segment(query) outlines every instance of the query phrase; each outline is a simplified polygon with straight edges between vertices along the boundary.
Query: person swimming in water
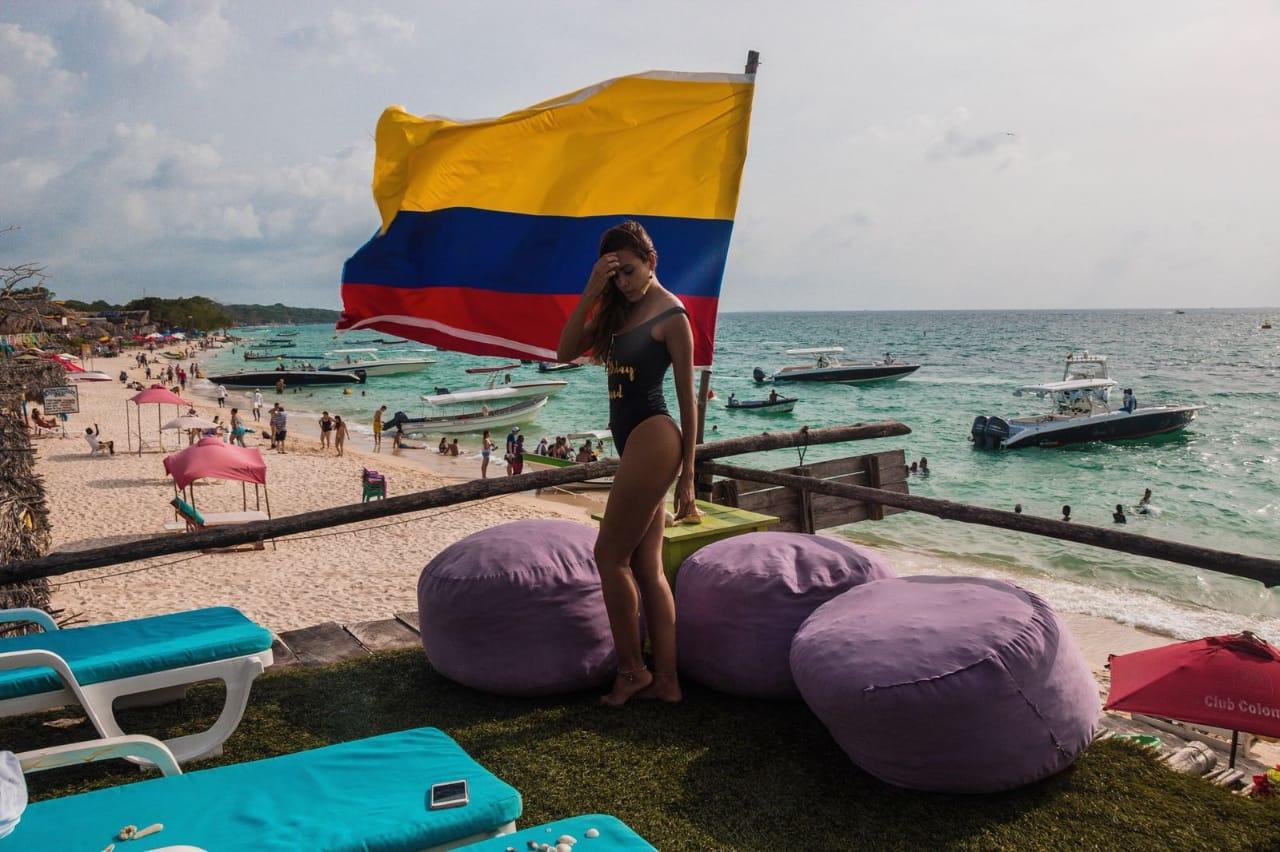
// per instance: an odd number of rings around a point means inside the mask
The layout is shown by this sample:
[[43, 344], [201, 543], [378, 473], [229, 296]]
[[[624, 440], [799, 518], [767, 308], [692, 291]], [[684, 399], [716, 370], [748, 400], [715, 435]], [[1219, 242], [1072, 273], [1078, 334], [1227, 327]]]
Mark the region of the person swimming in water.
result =
[[[675, 479], [675, 518], [697, 519], [693, 467], [697, 417], [693, 383], [693, 336], [688, 316], [679, 299], [663, 287], [655, 275], [659, 257], [651, 237], [640, 223], [628, 220], [606, 231], [582, 296], [562, 329], [556, 359], [565, 364], [587, 353], [606, 368], [612, 435], [620, 458], [594, 550], [617, 657], [617, 672], [611, 689], [601, 702], [618, 708], [638, 694], [673, 702], [682, 698], [677, 674], [674, 599], [663, 568], [661, 554], [665, 515], [662, 505], [668, 488]], [[671, 417], [663, 393], [663, 379], [672, 368], [680, 413], [680, 425]], [[642, 602], [653, 652], [654, 672], [649, 671], [643, 659], [638, 611]]]
[[1144, 491], [1143, 496], [1139, 502], [1136, 510], [1138, 514], [1146, 514], [1150, 513], [1150, 503], [1153, 495], [1151, 489], [1147, 487]]

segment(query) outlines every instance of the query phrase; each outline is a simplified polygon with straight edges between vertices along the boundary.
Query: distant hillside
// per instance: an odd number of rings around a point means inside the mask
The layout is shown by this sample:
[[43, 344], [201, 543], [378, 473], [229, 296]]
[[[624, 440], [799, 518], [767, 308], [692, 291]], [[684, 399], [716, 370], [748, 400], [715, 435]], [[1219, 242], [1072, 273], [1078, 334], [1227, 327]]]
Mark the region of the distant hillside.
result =
[[273, 305], [234, 304], [224, 305], [204, 296], [175, 298], [148, 297], [131, 301], [124, 305], [114, 305], [102, 300], [89, 303], [76, 300], [65, 300], [60, 303], [65, 307], [88, 314], [100, 314], [107, 311], [145, 310], [150, 312], [151, 321], [166, 327], [209, 330], [236, 325], [335, 323], [339, 316], [338, 310], [293, 307], [277, 303]]
[[236, 325], [331, 323], [337, 322], [340, 313], [335, 310], [311, 308], [292, 307], [277, 303], [272, 305], [232, 304], [223, 306], [230, 315]]

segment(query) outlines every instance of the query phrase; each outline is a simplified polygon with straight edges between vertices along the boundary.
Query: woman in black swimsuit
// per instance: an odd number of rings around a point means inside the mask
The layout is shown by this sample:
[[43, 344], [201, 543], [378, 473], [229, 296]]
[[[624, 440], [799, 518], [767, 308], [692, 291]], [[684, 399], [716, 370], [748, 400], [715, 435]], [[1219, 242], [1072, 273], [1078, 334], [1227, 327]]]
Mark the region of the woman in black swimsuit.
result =
[[[673, 702], [681, 699], [676, 667], [675, 612], [673, 597], [662, 566], [661, 547], [665, 516], [662, 502], [676, 475], [676, 517], [695, 515], [693, 458], [697, 416], [693, 395], [692, 331], [680, 300], [662, 287], [655, 276], [658, 257], [650, 238], [639, 222], [627, 221], [605, 232], [596, 261], [580, 301], [562, 330], [556, 359], [567, 363], [587, 351], [607, 369], [612, 434], [621, 458], [594, 550], [617, 656], [618, 671], [611, 691], [601, 701], [616, 708], [637, 694]], [[681, 420], [678, 428], [666, 407], [662, 384], [668, 367], [673, 367]], [[656, 665], [650, 674], [642, 657], [638, 612], [642, 600]]]

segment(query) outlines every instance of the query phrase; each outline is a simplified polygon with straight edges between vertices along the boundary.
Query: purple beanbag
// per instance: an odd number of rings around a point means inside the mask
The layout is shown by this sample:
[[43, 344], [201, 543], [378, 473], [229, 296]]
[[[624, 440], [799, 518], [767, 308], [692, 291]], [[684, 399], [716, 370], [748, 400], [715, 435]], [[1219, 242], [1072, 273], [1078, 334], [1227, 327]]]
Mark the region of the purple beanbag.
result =
[[896, 576], [884, 560], [873, 552], [829, 537], [792, 533], [768, 532], [741, 535], [716, 542], [698, 550], [683, 563], [677, 576], [676, 591], [678, 655], [682, 673], [706, 685], [732, 694], [763, 698], [795, 697], [798, 693], [790, 671], [789, 650], [797, 629], [818, 607], [843, 592], [867, 581]]
[[1008, 790], [1037, 781], [1064, 769], [1090, 742], [1099, 711], [1098, 687], [1070, 634], [1044, 600], [1011, 584], [991, 579], [917, 576], [871, 583], [848, 591], [817, 610], [798, 631], [790, 652], [792, 672], [806, 702], [857, 766], [890, 783], [913, 789], [958, 793], [981, 793]]
[[418, 585], [421, 638], [429, 663], [445, 676], [475, 689], [506, 695], [542, 695], [582, 690], [608, 681], [616, 667], [614, 649], [593, 554], [596, 531], [589, 527], [562, 520], [529, 520], [503, 524], [476, 533], [446, 548], [423, 569]]

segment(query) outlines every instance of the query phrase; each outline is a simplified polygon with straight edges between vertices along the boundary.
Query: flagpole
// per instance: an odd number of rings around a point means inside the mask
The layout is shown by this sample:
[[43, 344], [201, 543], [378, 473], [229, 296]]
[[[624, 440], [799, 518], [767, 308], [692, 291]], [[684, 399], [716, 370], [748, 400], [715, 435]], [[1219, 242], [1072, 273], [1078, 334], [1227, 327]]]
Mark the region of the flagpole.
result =
[[[707, 367], [701, 370], [697, 402], [698, 419], [697, 420], [696, 443], [701, 445], [704, 441], [705, 426], [711, 368]], [[711, 500], [712, 480], [711, 474], [699, 474], [695, 481], [695, 495], [698, 500]], [[749, 49], [744, 70], [746, 74], [754, 75], [757, 71], [759, 63], [759, 51]]]

